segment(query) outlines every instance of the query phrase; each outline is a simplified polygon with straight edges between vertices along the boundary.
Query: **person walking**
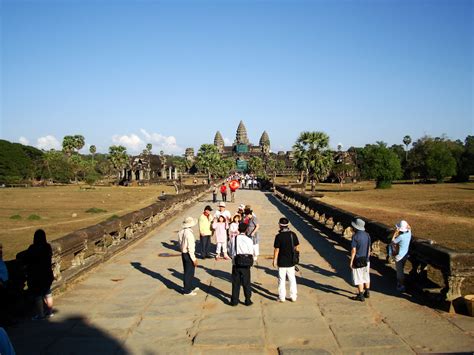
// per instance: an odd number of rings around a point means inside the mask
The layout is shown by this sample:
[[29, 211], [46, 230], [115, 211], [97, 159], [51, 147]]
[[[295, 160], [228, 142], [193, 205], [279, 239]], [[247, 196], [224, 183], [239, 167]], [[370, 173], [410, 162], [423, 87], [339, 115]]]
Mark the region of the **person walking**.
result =
[[352, 271], [352, 275], [354, 284], [357, 288], [358, 294], [354, 297], [352, 299], [364, 302], [366, 298], [370, 298], [370, 262], [369, 258], [370, 254], [371, 239], [369, 234], [365, 230], [365, 223], [362, 219], [358, 218], [351, 222], [352, 227], [356, 229], [356, 233], [352, 236], [351, 249], [350, 267]]
[[222, 201], [225, 202], [226, 202], [227, 194], [227, 187], [225, 183], [226, 182], [223, 182], [220, 188], [221, 195], [222, 197]]
[[183, 221], [181, 230], [178, 233], [178, 240], [180, 247], [181, 254], [184, 272], [183, 273], [183, 294], [187, 296], [195, 296], [197, 293], [197, 287], [193, 288], [195, 269], [197, 265], [197, 260], [195, 254], [195, 240], [193, 232], [192, 227], [196, 225], [196, 221], [193, 217], [188, 217]]
[[209, 258], [210, 256], [210, 248], [212, 232], [211, 228], [213, 217], [211, 214], [212, 209], [208, 204], [204, 209], [203, 213], [200, 216], [198, 220], [199, 230], [200, 234], [201, 254], [202, 259]]
[[257, 261], [259, 254], [259, 244], [260, 238], [259, 233], [258, 231], [260, 227], [258, 223], [258, 221], [251, 208], [245, 208], [244, 212], [245, 216], [245, 223], [246, 223], [248, 227], [246, 232], [248, 236], [253, 239], [252, 240], [254, 245], [254, 260]]
[[297, 298], [297, 286], [295, 272], [294, 253], [299, 251], [299, 242], [296, 234], [288, 229], [289, 222], [287, 218], [283, 217], [279, 219], [279, 232], [276, 236], [274, 242], [274, 247], [273, 266], [278, 268], [278, 286], [279, 302], [285, 302], [286, 298], [286, 278], [288, 278], [290, 290], [290, 298], [292, 302], [296, 302]]
[[[251, 300], [251, 271], [250, 269], [253, 262], [253, 242], [245, 233], [247, 229], [247, 224], [241, 222], [238, 227], [239, 233], [231, 242], [231, 248], [230, 252], [232, 257], [232, 295], [229, 303], [233, 306], [237, 306], [239, 302], [240, 286], [242, 286], [245, 298], [245, 305], [249, 306], [253, 304]], [[241, 262], [244, 260], [248, 262]]]
[[45, 318], [49, 318], [53, 316], [53, 299], [51, 290], [51, 286], [54, 279], [52, 268], [52, 250], [51, 245], [47, 243], [45, 230], [39, 229], [35, 231], [32, 245], [30, 245], [26, 253], [26, 265], [28, 289], [35, 299], [36, 314], [32, 318], [32, 320], [40, 320]]
[[217, 201], [217, 197], [218, 189], [217, 184], [214, 184], [213, 186], [212, 193], [213, 199], [213, 203], [216, 203]]
[[404, 220], [402, 220], [395, 225], [396, 229], [392, 237], [392, 244], [398, 245], [398, 252], [395, 256], [393, 252], [391, 253], [395, 258], [397, 281], [397, 290], [401, 292], [405, 292], [404, 273], [404, 267], [407, 260], [409, 256], [408, 252], [411, 239], [412, 235], [410, 225]]

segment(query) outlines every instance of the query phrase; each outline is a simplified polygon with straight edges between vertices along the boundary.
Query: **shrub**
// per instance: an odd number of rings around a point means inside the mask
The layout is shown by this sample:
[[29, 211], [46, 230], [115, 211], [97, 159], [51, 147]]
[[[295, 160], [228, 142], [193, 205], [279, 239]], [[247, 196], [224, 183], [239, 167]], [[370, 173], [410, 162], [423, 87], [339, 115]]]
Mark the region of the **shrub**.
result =
[[114, 214], [115, 215], [113, 215], [108, 218], [107, 217], [107, 221], [112, 221], [120, 218], [119, 216]]
[[106, 210], [98, 208], [92, 207], [94, 208], [90, 208], [84, 212], [88, 213], [102, 213], [107, 212]]
[[19, 215], [17, 214], [15, 215], [10, 216], [10, 219], [15, 220], [19, 220], [23, 218]]
[[30, 214], [32, 215], [29, 215], [27, 219], [32, 221], [36, 220], [40, 220], [41, 218], [41, 217], [35, 214]]

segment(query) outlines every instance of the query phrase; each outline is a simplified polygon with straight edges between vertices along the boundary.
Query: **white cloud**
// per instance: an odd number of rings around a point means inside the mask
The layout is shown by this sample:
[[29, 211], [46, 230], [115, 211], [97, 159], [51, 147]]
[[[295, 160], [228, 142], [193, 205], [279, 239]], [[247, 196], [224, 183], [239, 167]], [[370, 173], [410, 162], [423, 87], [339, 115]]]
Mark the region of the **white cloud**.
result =
[[46, 135], [48, 136], [38, 138], [37, 141], [36, 147], [40, 149], [47, 150], [55, 149], [58, 150], [62, 149], [61, 143], [55, 137], [51, 135]]
[[178, 145], [175, 136], [165, 136], [159, 133], [150, 133], [142, 128], [140, 131], [146, 141], [144, 147], [146, 146], [146, 143], [151, 143], [153, 146], [152, 150], [156, 155], [162, 150], [167, 154], [183, 154], [184, 149]]
[[24, 145], [29, 145], [29, 140], [25, 137], [21, 136], [19, 139], [19, 143], [23, 144]]
[[225, 146], [231, 146], [233, 143], [234, 142], [230, 139], [226, 137], [222, 138], [224, 139], [224, 142]]
[[121, 145], [127, 148], [127, 150], [128, 150], [132, 152], [138, 152], [143, 148], [145, 144], [142, 139], [135, 134], [131, 134], [129, 135], [115, 135], [112, 137], [112, 141], [116, 144]]

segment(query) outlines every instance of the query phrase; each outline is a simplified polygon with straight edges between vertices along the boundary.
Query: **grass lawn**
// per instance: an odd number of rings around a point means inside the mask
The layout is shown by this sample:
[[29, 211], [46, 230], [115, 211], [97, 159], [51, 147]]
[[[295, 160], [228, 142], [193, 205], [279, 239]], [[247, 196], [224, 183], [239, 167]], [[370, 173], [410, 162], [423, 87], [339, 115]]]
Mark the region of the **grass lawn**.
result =
[[173, 186], [154, 185], [142, 187], [96, 187], [92, 189], [82, 189], [78, 186], [38, 187], [32, 188], [16, 188], [0, 189], [0, 222], [2, 227], [0, 231], [0, 240], [4, 246], [4, 260], [13, 259], [16, 253], [28, 247], [32, 242], [34, 231], [39, 228], [45, 229], [48, 240], [52, 240], [84, 227], [96, 224], [109, 218], [114, 215], [120, 216], [130, 212], [152, 204], [163, 191], [168, 194], [176, 194]]
[[368, 218], [378, 221], [391, 226], [401, 219], [407, 220], [412, 227], [414, 236], [432, 239], [439, 244], [461, 251], [469, 250], [474, 252], [474, 183], [459, 184], [455, 183], [433, 184], [395, 184], [389, 189], [377, 190], [372, 182], [353, 183], [344, 184], [342, 188], [337, 184], [317, 184], [316, 191], [325, 194], [321, 201]]

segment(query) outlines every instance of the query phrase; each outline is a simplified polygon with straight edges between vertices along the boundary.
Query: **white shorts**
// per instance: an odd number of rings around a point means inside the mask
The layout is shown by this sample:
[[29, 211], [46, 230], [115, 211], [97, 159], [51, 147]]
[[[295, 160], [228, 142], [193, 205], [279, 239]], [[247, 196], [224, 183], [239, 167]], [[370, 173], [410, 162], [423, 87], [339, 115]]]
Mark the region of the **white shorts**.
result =
[[366, 267], [352, 269], [353, 284], [356, 286], [359, 285], [366, 283], [370, 283], [370, 262], [368, 262]]

